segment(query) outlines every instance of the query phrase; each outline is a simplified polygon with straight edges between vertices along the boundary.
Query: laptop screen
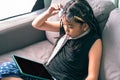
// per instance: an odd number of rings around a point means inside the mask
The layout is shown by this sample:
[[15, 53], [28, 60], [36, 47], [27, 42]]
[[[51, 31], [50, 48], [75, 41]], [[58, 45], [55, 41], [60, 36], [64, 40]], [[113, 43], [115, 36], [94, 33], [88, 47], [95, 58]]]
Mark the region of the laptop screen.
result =
[[34, 76], [41, 77], [48, 79], [53, 80], [51, 76], [43, 65], [43, 64], [38, 63], [24, 58], [20, 57], [14, 55], [13, 57], [15, 61], [20, 69], [20, 70], [24, 75], [24, 73], [27, 74]]

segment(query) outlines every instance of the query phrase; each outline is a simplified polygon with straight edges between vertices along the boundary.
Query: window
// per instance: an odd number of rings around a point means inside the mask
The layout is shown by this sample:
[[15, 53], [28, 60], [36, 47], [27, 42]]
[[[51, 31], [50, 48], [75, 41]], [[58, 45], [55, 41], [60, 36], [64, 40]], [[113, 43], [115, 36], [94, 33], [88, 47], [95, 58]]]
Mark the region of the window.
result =
[[32, 9], [36, 3], [37, 0], [0, 0], [0, 20], [8, 18], [22, 14], [24, 14], [30, 12], [31, 12]]

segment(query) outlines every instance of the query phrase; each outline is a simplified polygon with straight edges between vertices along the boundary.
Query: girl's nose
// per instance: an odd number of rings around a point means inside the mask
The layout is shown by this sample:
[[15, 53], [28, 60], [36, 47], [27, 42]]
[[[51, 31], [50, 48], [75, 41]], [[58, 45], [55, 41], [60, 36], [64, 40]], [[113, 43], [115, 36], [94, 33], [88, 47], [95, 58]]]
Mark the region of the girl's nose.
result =
[[68, 33], [69, 32], [69, 28], [66, 24], [65, 28], [65, 32]]

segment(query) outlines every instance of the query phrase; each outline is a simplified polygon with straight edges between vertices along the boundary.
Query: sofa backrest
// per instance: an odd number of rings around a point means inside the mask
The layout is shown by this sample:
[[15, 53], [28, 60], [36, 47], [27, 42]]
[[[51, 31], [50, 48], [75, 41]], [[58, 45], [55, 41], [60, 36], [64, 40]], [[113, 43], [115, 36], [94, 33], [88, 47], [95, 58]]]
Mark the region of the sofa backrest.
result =
[[119, 38], [120, 32], [120, 19], [119, 21], [120, 17], [120, 8], [117, 8], [115, 9], [111, 12], [105, 27], [103, 31], [103, 36], [102, 34], [103, 40], [103, 53], [101, 65], [100, 76], [100, 80], [120, 80], [120, 36]]
[[31, 24], [34, 18], [39, 14], [46, 10], [47, 9], [42, 9], [44, 10], [39, 10], [34, 12], [19, 16], [15, 17], [2, 21], [0, 21], [0, 53], [4, 53], [17, 49], [22, 48], [26, 46], [36, 42], [42, 40], [46, 38], [45, 35], [46, 34], [42, 31], [36, 30], [38, 29], [33, 28]]

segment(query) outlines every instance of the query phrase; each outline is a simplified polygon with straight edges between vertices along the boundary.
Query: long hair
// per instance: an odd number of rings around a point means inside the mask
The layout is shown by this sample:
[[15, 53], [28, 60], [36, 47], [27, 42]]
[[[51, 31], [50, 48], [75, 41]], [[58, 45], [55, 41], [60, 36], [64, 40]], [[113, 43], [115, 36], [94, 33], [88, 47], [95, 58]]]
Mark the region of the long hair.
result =
[[[67, 21], [69, 21], [73, 19], [74, 19], [75, 22], [80, 23], [80, 24], [85, 22], [86, 23], [89, 25], [90, 30], [94, 31], [96, 33], [101, 37], [100, 28], [99, 30], [99, 25], [96, 18], [95, 17], [92, 9], [88, 2], [85, 0], [71, 0], [67, 3], [66, 4], [63, 8], [63, 14], [66, 14], [66, 16], [65, 16]], [[60, 35], [62, 35], [66, 33], [64, 32], [62, 22], [61, 24]]]
[[[62, 12], [64, 16], [65, 13], [66, 20], [69, 22], [71, 22], [71, 19], [73, 22], [73, 20], [81, 25], [81, 24], [86, 23], [89, 25], [90, 31], [96, 33], [101, 39], [101, 33], [100, 32], [99, 25], [96, 18], [95, 17], [92, 9], [88, 2], [85, 0], [71, 0], [67, 3], [66, 3], [65, 7], [64, 5]], [[56, 46], [58, 41], [65, 33], [63, 26], [62, 19], [60, 22], [60, 36], [56, 42], [57, 43], [53, 46], [55, 47]], [[76, 48], [80, 48], [87, 40], [88, 39], [90, 38], [87, 36], [85, 37], [80, 41], [79, 45], [77, 45], [73, 44], [77, 47], [73, 47]]]

